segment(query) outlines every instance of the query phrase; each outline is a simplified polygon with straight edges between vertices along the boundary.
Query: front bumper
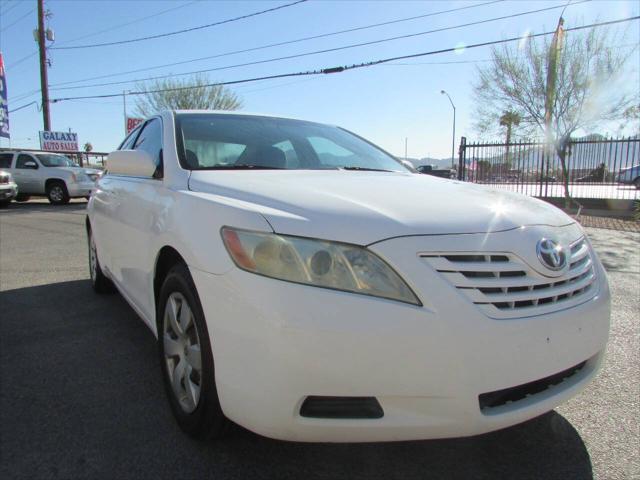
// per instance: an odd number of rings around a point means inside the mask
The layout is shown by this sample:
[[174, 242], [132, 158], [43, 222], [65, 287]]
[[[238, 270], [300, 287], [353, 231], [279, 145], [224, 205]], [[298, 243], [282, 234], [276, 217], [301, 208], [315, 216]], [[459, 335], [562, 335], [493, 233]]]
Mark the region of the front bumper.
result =
[[16, 197], [18, 193], [18, 189], [17, 184], [13, 183], [7, 184], [0, 184], [0, 201], [5, 201], [10, 200]]
[[92, 191], [95, 186], [94, 182], [84, 182], [80, 183], [69, 183], [67, 186], [69, 196], [73, 198], [78, 197], [89, 197]]
[[[597, 260], [598, 293], [583, 304], [564, 310], [532, 317], [503, 320], [490, 319], [449, 284], [416, 259], [416, 251], [440, 247], [435, 243], [448, 242], [447, 236], [401, 238], [370, 246], [401, 273], [423, 301], [424, 307], [274, 280], [235, 269], [223, 275], [214, 275], [191, 268], [207, 320], [214, 357], [218, 392], [223, 412], [233, 421], [267, 437], [300, 441], [378, 441], [454, 437], [478, 434], [515, 424], [545, 413], [577, 393], [594, 377], [602, 361], [609, 330], [609, 293], [605, 273]], [[379, 419], [326, 419], [301, 417], [300, 408], [307, 396], [376, 397], [385, 414]], [[487, 410], [480, 410], [479, 395], [524, 384], [555, 374], [586, 361], [582, 370], [558, 385], [518, 401]], [[508, 234], [516, 242], [518, 232]]]

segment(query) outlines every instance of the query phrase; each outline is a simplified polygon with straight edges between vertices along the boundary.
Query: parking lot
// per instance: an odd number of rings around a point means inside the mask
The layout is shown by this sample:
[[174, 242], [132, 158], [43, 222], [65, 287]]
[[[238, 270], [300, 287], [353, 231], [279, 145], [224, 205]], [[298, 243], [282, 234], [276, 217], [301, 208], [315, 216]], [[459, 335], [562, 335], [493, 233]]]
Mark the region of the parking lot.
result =
[[223, 441], [199, 443], [184, 436], [175, 424], [164, 396], [154, 338], [119, 295], [97, 296], [92, 291], [88, 277], [84, 224], [85, 201], [74, 201], [65, 207], [54, 207], [43, 201], [33, 201], [0, 210], [0, 477], [5, 478], [243, 478], [346, 478], [353, 479], [458, 478], [631, 479], [640, 477], [640, 233], [588, 229], [594, 244], [609, 273], [613, 299], [612, 329], [606, 365], [594, 383], [574, 399], [554, 411], [524, 424], [473, 438], [373, 444], [299, 444], [270, 440], [234, 426]]

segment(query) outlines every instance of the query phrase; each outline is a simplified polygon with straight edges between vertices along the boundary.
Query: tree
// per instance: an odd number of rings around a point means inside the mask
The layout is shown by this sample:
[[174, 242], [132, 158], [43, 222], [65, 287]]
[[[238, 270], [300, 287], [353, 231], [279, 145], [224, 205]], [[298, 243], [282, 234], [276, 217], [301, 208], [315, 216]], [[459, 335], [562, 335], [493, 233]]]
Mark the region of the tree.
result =
[[500, 126], [506, 127], [506, 142], [508, 145], [511, 141], [512, 130], [514, 126], [518, 127], [520, 123], [520, 116], [517, 112], [511, 111], [506, 111], [500, 116], [499, 121]]
[[206, 76], [197, 75], [183, 80], [170, 78], [157, 80], [151, 83], [139, 85], [138, 89], [149, 92], [137, 97], [136, 104], [136, 114], [142, 117], [147, 117], [162, 110], [171, 109], [204, 109], [235, 110], [242, 107], [242, 102], [234, 92], [222, 85], [206, 86], [211, 83]]
[[93, 150], [93, 147], [91, 143], [90, 142], [86, 142], [83, 147], [85, 152], [89, 153], [90, 152]]
[[511, 139], [512, 132], [513, 126], [517, 127], [520, 123], [520, 117], [518, 113], [511, 111], [505, 111], [500, 117], [499, 122], [500, 126], [506, 127], [506, 161], [509, 162], [509, 151]]
[[[623, 69], [631, 52], [616, 45], [619, 41], [611, 30], [592, 28], [586, 33], [569, 33], [556, 45], [557, 38], [544, 37], [540, 42], [529, 38], [518, 46], [505, 44], [492, 50], [492, 60], [489, 66], [478, 68], [478, 78], [474, 85], [476, 104], [477, 131], [486, 134], [495, 129], [505, 112], [511, 112], [519, 116], [518, 134], [544, 137], [560, 159], [565, 181], [565, 196], [567, 207], [570, 200], [566, 162], [568, 143], [573, 133], [580, 129], [589, 130], [603, 122], [619, 119], [637, 96], [637, 92], [621, 84]], [[550, 122], [545, 122], [545, 106], [550, 90], [553, 97], [550, 106]], [[548, 82], [554, 79], [555, 86], [548, 90]], [[556, 75], [547, 75], [554, 67]]]
[[622, 116], [624, 122], [621, 124], [619, 129], [622, 131], [626, 126], [630, 126], [635, 135], [640, 134], [640, 104], [636, 104], [629, 107], [625, 110]]

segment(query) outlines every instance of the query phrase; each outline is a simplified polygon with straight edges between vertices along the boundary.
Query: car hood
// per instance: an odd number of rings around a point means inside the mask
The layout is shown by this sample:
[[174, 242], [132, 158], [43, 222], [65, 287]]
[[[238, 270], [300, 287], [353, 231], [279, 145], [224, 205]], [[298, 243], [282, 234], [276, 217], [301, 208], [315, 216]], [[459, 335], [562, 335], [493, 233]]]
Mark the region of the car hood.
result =
[[526, 225], [564, 226], [575, 222], [558, 209], [542, 201], [514, 193], [490, 189], [476, 184], [447, 180], [420, 174], [388, 172], [291, 170], [229, 171], [192, 171], [189, 182], [190, 190], [211, 194], [215, 200], [241, 208], [253, 210], [263, 215], [277, 233], [327, 239], [364, 245], [397, 236], [479, 233], [502, 231]]

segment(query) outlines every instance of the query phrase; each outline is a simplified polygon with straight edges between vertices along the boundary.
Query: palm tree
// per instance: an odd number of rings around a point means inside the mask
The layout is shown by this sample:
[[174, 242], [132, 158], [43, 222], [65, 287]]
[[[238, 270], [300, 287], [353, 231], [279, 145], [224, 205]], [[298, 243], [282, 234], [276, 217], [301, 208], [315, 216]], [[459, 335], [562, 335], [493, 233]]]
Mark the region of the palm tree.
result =
[[510, 143], [511, 139], [512, 129], [515, 125], [517, 127], [520, 123], [520, 115], [513, 111], [505, 111], [500, 117], [499, 122], [500, 126], [504, 126], [507, 130], [506, 135], [506, 161], [505, 163], [509, 164], [509, 151]]

